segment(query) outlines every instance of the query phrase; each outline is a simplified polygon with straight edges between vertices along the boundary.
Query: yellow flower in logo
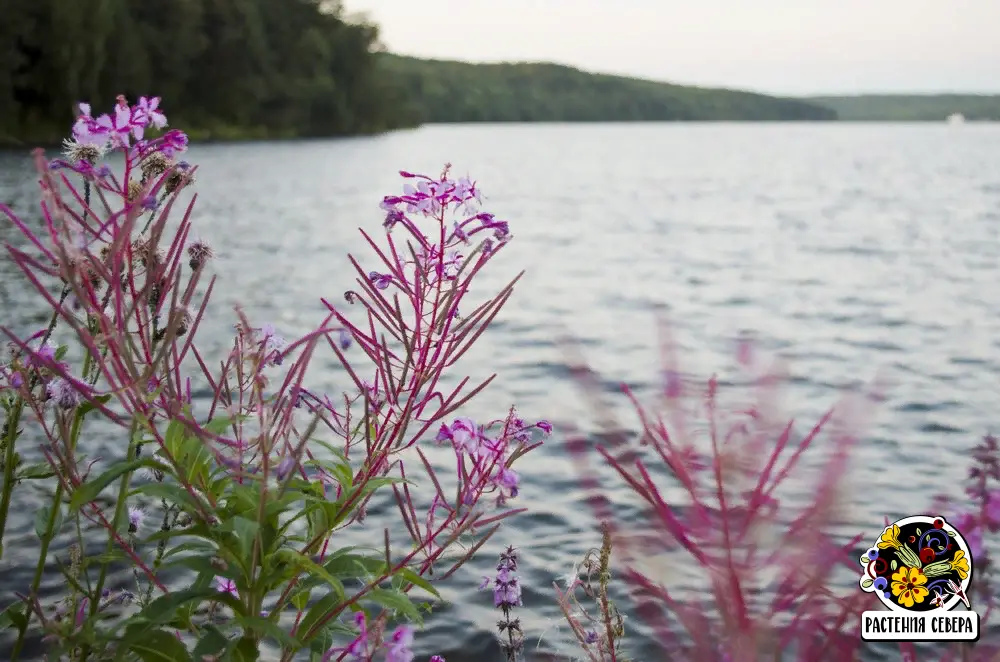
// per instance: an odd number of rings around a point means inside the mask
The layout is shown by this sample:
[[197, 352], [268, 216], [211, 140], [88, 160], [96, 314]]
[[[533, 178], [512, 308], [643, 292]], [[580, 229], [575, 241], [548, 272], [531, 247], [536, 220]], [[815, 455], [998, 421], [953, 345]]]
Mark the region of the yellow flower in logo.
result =
[[954, 558], [950, 562], [950, 567], [958, 573], [960, 578], [963, 580], [967, 578], [970, 570], [968, 560], [965, 556], [965, 552], [959, 549], [955, 554]]
[[893, 548], [899, 548], [901, 544], [898, 538], [900, 531], [900, 527], [895, 524], [886, 529], [880, 537], [877, 544], [878, 548], [882, 549]]
[[922, 603], [925, 597], [929, 596], [929, 590], [924, 586], [928, 580], [920, 568], [903, 566], [892, 576], [892, 582], [891, 586], [892, 594], [897, 597], [897, 602], [907, 608], [912, 608], [915, 603]]

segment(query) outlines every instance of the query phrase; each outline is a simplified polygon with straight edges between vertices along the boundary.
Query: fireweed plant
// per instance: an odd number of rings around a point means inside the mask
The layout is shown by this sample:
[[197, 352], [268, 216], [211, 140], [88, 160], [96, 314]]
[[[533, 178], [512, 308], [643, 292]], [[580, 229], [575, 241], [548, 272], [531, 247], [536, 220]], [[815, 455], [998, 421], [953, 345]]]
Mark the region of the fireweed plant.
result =
[[[834, 573], [840, 568], [853, 570], [857, 563], [853, 550], [862, 538], [837, 542], [829, 526], [838, 521], [838, 506], [859, 424], [864, 426], [878, 397], [873, 393], [830, 411], [801, 437], [780, 415], [776, 407], [778, 371], [757, 371], [750, 341], [741, 343], [738, 358], [754, 388], [749, 402], [725, 402], [714, 377], [703, 390], [679, 373], [672, 344], [664, 326], [663, 369], [655, 404], [645, 404], [627, 387], [622, 387], [639, 420], [639, 436], [634, 440], [600, 396], [597, 377], [574, 355], [575, 374], [599, 419], [600, 429], [596, 450], [581, 432], [571, 431], [567, 444], [579, 468], [596, 519], [606, 526], [604, 548], [616, 550], [633, 613], [651, 629], [658, 648], [671, 659], [744, 662], [774, 659], [794, 651], [794, 659], [854, 659], [861, 642], [855, 632], [859, 614], [870, 604], [863, 593]], [[809, 483], [810, 494], [783, 501], [779, 489], [824, 431], [833, 443], [822, 475]], [[643, 522], [625, 524], [598, 490], [602, 475], [591, 459], [595, 454], [641, 501]], [[586, 659], [616, 661], [624, 659], [617, 646], [608, 646], [617, 632], [609, 614], [604, 617], [604, 632], [595, 629], [582, 643]], [[561, 605], [568, 597], [557, 588]], [[603, 639], [603, 651], [591, 645]]]
[[[753, 401], [722, 406], [718, 381], [713, 377], [704, 390], [680, 376], [673, 348], [665, 325], [662, 344], [663, 372], [656, 404], [644, 405], [627, 386], [622, 387], [639, 419], [639, 440], [632, 441], [610, 407], [600, 397], [597, 377], [574, 353], [574, 372], [599, 419], [601, 443], [595, 449], [582, 432], [570, 430], [567, 443], [591, 495], [588, 501], [605, 533], [598, 563], [588, 557], [568, 578], [565, 592], [555, 585], [557, 599], [582, 653], [573, 658], [599, 662], [624, 662], [618, 643], [625, 631], [616, 609], [606, 603], [611, 547], [621, 552], [621, 572], [635, 615], [652, 629], [658, 659], [739, 662], [788, 659], [852, 661], [860, 659], [864, 645], [859, 636], [860, 612], [874, 608], [869, 597], [856, 588], [855, 572], [864, 534], [840, 541], [833, 530], [849, 478], [849, 456], [882, 397], [877, 387], [839, 403], [803, 434], [796, 435], [793, 422], [784, 422], [776, 406], [781, 370], [762, 370], [750, 340], [740, 340], [736, 358], [754, 387]], [[913, 643], [898, 644], [902, 660], [935, 659], [943, 661], [998, 660], [1000, 649], [985, 630], [996, 601], [992, 585], [994, 566], [983, 537], [1000, 531], [1000, 443], [989, 435], [973, 451], [964, 503], [941, 495], [927, 511], [947, 513], [966, 538], [976, 562], [977, 579], [970, 595], [982, 617], [983, 637], [975, 644], [951, 644], [919, 654]], [[595, 452], [644, 504], [644, 521], [624, 523], [598, 488], [602, 477], [591, 460]], [[809, 491], [783, 499], [779, 488], [791, 477], [812, 470], [800, 462], [824, 434], [833, 443], [820, 475], [807, 483]], [[576, 601], [575, 592], [583, 585], [588, 598], [596, 594], [599, 607], [594, 617]], [[598, 576], [596, 591], [590, 578], [596, 564]], [[699, 404], [693, 409], [683, 405], [693, 399]], [[680, 591], [667, 587], [681, 581]]]
[[602, 544], [600, 548], [588, 551], [582, 560], [565, 579], [566, 583], [565, 591], [555, 585], [559, 607], [583, 655], [580, 659], [592, 662], [606, 661], [629, 662], [621, 647], [625, 633], [624, 618], [609, 595], [609, 588], [612, 578], [611, 562], [613, 543], [609, 526], [605, 522], [602, 526]]
[[[511, 238], [507, 223], [479, 210], [481, 195], [475, 182], [444, 172], [436, 178], [403, 172], [403, 194], [384, 198], [384, 242], [361, 230], [381, 266], [368, 270], [352, 255], [358, 286], [345, 294], [348, 310], [323, 299], [328, 315], [314, 331], [288, 342], [269, 323], [254, 325], [239, 309], [229, 355], [206, 357], [197, 344], [215, 279], [205, 276], [214, 250], [191, 233], [195, 194], [185, 206], [178, 195], [193, 184], [196, 168], [183, 160], [188, 138], [167, 126], [157, 98], [142, 98], [134, 106], [121, 96], [110, 114], [94, 117], [83, 103], [63, 158], [50, 161], [36, 151], [42, 197], [39, 232], [4, 206], [3, 211], [26, 238], [27, 248], [6, 247], [14, 263], [52, 312], [48, 326], [24, 338], [4, 327], [10, 348], [2, 367], [3, 467], [0, 536], [24, 484], [42, 485], [52, 496], [34, 522], [39, 542], [37, 568], [0, 620], [17, 635], [10, 659], [19, 660], [41, 638], [52, 660], [255, 660], [263, 653], [273, 659], [410, 661], [415, 627], [438, 594], [434, 584], [451, 576], [515, 511], [506, 505], [519, 491], [513, 463], [552, 430], [547, 422], [527, 423], [511, 408], [490, 422], [474, 421], [456, 412], [492, 381], [446, 387], [453, 366], [486, 329], [513, 292], [516, 279], [484, 303], [469, 302], [469, 285]], [[400, 526], [383, 530], [374, 548], [348, 546], [344, 538], [364, 525], [367, 505], [380, 493], [398, 506]], [[315, 392], [304, 383], [309, 360], [324, 347], [338, 357], [348, 386], [339, 396]], [[93, 435], [121, 435], [118, 457], [87, 457]], [[44, 603], [39, 590], [46, 572], [58, 572], [67, 592], [56, 604]], [[423, 440], [453, 449], [453, 471], [434, 470]], [[192, 401], [192, 383], [205, 384], [212, 398], [196, 403]], [[112, 583], [123, 567], [132, 569], [133, 581]], [[55, 550], [57, 536], [73, 542]]]

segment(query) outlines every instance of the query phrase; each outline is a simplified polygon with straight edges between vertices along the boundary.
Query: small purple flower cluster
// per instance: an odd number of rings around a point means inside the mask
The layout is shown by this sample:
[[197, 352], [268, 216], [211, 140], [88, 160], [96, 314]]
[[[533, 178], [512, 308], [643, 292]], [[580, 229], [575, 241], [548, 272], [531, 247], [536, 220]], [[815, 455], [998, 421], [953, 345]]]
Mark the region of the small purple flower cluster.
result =
[[[493, 214], [480, 211], [478, 207], [482, 202], [482, 195], [477, 183], [465, 176], [452, 181], [449, 177], [450, 166], [446, 166], [440, 178], [400, 171], [401, 177], [417, 180], [415, 185], [410, 183], [404, 184], [402, 196], [385, 196], [381, 206], [386, 213], [384, 227], [389, 231], [397, 225], [403, 225], [415, 236], [422, 239], [417, 246], [415, 265], [419, 274], [423, 274], [429, 284], [458, 278], [464, 264], [465, 256], [458, 247], [462, 245], [470, 245], [474, 236], [485, 231], [492, 231], [492, 236], [484, 240], [479, 249], [485, 257], [512, 239], [508, 222], [496, 220]], [[418, 215], [443, 221], [444, 213], [450, 208], [463, 217], [453, 221], [452, 229], [443, 242], [434, 243], [423, 235], [408, 215]], [[369, 276], [379, 289], [385, 289], [394, 279], [393, 275], [372, 272]], [[403, 274], [397, 273], [394, 277], [398, 278]], [[443, 224], [440, 232], [445, 232]]]
[[[374, 660], [379, 652], [384, 652], [384, 662], [412, 662], [415, 656], [412, 647], [414, 640], [414, 628], [409, 625], [401, 625], [394, 630], [387, 641], [380, 644], [368, 627], [367, 618], [364, 612], [357, 612], [354, 617], [354, 622], [360, 633], [345, 647], [331, 647], [322, 658], [323, 662], [341, 658], [345, 653], [350, 660], [359, 660], [369, 661]], [[433, 655], [430, 662], [445, 662], [445, 658], [439, 655]]]
[[[544, 437], [550, 435], [553, 427], [546, 420], [528, 424], [512, 409], [507, 419], [494, 421], [485, 425], [478, 425], [469, 417], [457, 417], [450, 425], [442, 424], [435, 439], [439, 443], [451, 443], [459, 460], [468, 459], [470, 463], [468, 489], [480, 489], [484, 482], [494, 485], [498, 492], [497, 502], [502, 505], [507, 499], [516, 498], [519, 492], [519, 475], [510, 466], [510, 455], [513, 448], [530, 443], [533, 430], [539, 430]], [[502, 428], [496, 439], [491, 439], [487, 432], [496, 427]]]
[[[11, 343], [8, 360], [0, 364], [0, 391], [9, 390], [26, 396], [38, 386], [38, 402], [51, 402], [58, 408], [65, 411], [73, 410], [90, 397], [91, 387], [70, 375], [70, 365], [66, 362], [57, 359], [57, 347], [47, 339], [51, 333], [51, 329], [42, 329], [23, 342], [17, 341]], [[36, 348], [32, 346], [40, 338]]]
[[[91, 114], [91, 106], [86, 103], [79, 103], [80, 113], [72, 129], [73, 139], [77, 145], [95, 147], [102, 151], [108, 147], [124, 149], [130, 147], [132, 138], [141, 143], [148, 128], [162, 129], [167, 126], [167, 118], [159, 108], [160, 97], [141, 97], [136, 105], [130, 106], [126, 98], [120, 94], [112, 114], [103, 114], [94, 119]], [[170, 131], [162, 139], [163, 143], [160, 151], [169, 158], [185, 150], [188, 142], [186, 135], [180, 131]]]
[[518, 562], [518, 551], [509, 545], [500, 555], [494, 578], [486, 577], [480, 586], [481, 591], [492, 587], [495, 608], [502, 610], [503, 618], [497, 622], [499, 642], [508, 662], [516, 662], [523, 650], [524, 636], [519, 617], [512, 618], [513, 608], [522, 606], [522, 590], [517, 572]]

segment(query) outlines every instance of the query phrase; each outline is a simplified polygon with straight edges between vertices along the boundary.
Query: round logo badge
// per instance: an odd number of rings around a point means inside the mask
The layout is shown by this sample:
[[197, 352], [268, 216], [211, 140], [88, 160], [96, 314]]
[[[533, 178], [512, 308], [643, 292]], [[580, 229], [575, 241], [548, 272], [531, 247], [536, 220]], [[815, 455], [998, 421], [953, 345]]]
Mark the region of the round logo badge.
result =
[[942, 517], [924, 516], [911, 516], [899, 520], [886, 527], [875, 544], [859, 559], [864, 571], [860, 581], [861, 588], [866, 592], [872, 592], [891, 610], [899, 612], [927, 612], [935, 610], [952, 610], [961, 602], [971, 609], [966, 593], [973, 573], [973, 561], [967, 544], [961, 534]]

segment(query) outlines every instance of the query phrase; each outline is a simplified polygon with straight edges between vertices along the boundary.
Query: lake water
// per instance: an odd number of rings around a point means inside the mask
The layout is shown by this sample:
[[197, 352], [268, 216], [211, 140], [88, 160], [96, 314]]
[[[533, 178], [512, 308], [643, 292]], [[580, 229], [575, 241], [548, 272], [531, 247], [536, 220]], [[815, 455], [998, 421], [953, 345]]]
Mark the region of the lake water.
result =
[[[499, 373], [490, 395], [472, 406], [470, 415], [497, 417], [513, 402], [527, 419], [581, 420], [588, 413], [570, 379], [557, 338], [566, 331], [579, 338], [612, 394], [619, 380], [647, 389], [657, 379], [654, 307], [665, 307], [676, 329], [685, 372], [703, 376], [731, 371], [733, 339], [742, 329], [755, 331], [768, 351], [787, 359], [791, 377], [783, 403], [806, 425], [836, 401], [842, 390], [881, 373], [889, 385], [886, 399], [856, 458], [854, 479], [859, 487], [848, 522], [857, 533], [876, 534], [884, 515], [897, 519], [942, 490], [958, 495], [966, 466], [965, 450], [997, 425], [1000, 366], [1000, 125], [722, 124], [434, 126], [377, 137], [307, 142], [194, 146], [188, 159], [199, 165], [196, 229], [216, 247], [218, 315], [200, 333], [220, 353], [230, 337], [232, 304], [243, 303], [254, 321], [272, 321], [287, 337], [306, 331], [323, 316], [319, 297], [341, 299], [352, 278], [345, 252], [364, 252], [357, 228], [379, 230], [381, 196], [399, 191], [398, 169], [436, 173], [446, 161], [478, 180], [487, 199], [484, 208], [509, 221], [515, 239], [483, 280], [495, 289], [522, 268], [528, 273], [499, 320], [464, 365], [472, 375]], [[558, 434], [519, 467], [525, 481], [520, 501], [532, 511], [509, 522], [487, 553], [452, 580], [444, 594], [454, 604], [431, 618], [419, 641], [420, 653], [442, 652], [450, 662], [499, 659], [490, 631], [497, 617], [489, 595], [475, 590], [501, 544], [521, 548], [525, 607], [520, 612], [533, 656], [538, 637], [555, 623], [558, 612], [547, 586], [600, 538], [581, 500], [577, 479]], [[34, 565], [33, 504], [23, 503], [13, 512], [3, 569], [2, 593], [24, 590]], [[23, 210], [37, 196], [25, 156], [4, 152], [0, 157], [0, 198]], [[44, 318], [23, 296], [24, 286], [5, 261], [0, 268], [0, 298], [5, 323], [28, 329]], [[538, 649], [551, 651], [560, 637], [550, 629]], [[646, 631], [632, 621], [633, 643], [640, 648]], [[10, 242], [15, 235], [4, 225], [0, 237]]]

